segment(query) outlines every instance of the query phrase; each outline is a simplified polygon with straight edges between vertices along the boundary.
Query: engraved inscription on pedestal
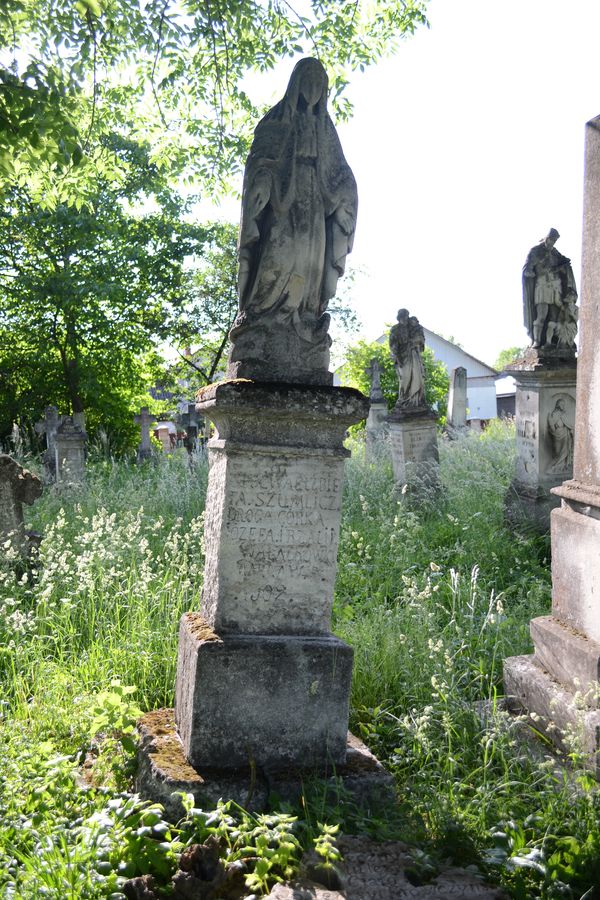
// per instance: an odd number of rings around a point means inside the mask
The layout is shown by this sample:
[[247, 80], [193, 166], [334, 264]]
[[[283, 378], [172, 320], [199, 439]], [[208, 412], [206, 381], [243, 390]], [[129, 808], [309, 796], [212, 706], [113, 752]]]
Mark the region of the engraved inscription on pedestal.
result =
[[211, 561], [212, 570], [206, 572], [202, 611], [208, 622], [219, 632], [243, 630], [255, 633], [327, 633], [331, 611], [339, 532], [343, 461], [337, 458], [290, 456], [284, 460], [279, 453], [230, 453], [227, 459], [220, 453], [211, 468], [211, 489], [208, 496], [205, 529], [207, 561]]

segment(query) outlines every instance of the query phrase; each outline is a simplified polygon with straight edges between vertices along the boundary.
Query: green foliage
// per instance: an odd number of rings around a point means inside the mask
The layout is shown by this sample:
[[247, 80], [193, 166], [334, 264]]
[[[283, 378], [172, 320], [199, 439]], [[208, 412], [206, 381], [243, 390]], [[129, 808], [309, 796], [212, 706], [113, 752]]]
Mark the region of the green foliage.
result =
[[131, 137], [150, 141], [157, 166], [201, 180], [207, 188], [238, 173], [258, 113], [242, 85], [247, 72], [272, 70], [280, 60], [300, 54], [318, 55], [331, 73], [332, 102], [342, 116], [350, 111], [343, 94], [351, 70], [361, 69], [393, 50], [401, 38], [425, 23], [425, 0], [383, 0], [377, 4], [344, 0], [313, 0], [303, 6], [302, 16], [288, 3], [257, 3], [253, 0], [222, 0], [218, 5], [191, 0], [183, 6], [175, 0], [150, 0], [142, 5], [126, 0], [16, 0], [0, 3], [0, 186], [28, 183], [34, 200], [50, 206], [79, 201], [92, 189], [98, 173], [112, 181], [124, 176], [121, 162], [101, 137], [124, 126]]
[[[49, 211], [34, 203], [26, 190], [11, 190], [0, 216], [0, 375], [7, 388], [0, 396], [0, 435], [8, 433], [13, 421], [30, 422], [41, 416], [45, 406], [54, 403], [61, 412], [86, 410], [86, 425], [92, 434], [100, 426], [111, 434], [114, 447], [125, 446], [138, 438], [131, 414], [149, 401], [147, 389], [161, 373], [164, 365], [153, 347], [168, 335], [165, 322], [182, 303], [187, 275], [185, 264], [192, 254], [200, 255], [211, 234], [205, 228], [185, 223], [186, 203], [169, 186], [148, 157], [148, 148], [114, 137], [113, 146], [129, 167], [128, 178], [119, 191], [98, 178], [93, 209], [61, 205]], [[132, 208], [142, 202], [150, 212], [134, 212]]]
[[501, 350], [493, 366], [497, 371], [502, 371], [510, 364], [524, 355], [526, 348], [515, 346]]
[[[399, 383], [394, 364], [387, 343], [368, 342], [363, 339], [347, 349], [346, 361], [340, 372], [341, 383], [356, 388], [369, 396], [371, 381], [370, 368], [371, 360], [376, 358], [379, 362], [381, 370], [381, 383], [382, 391], [390, 409], [394, 406], [398, 398]], [[449, 381], [447, 370], [444, 364], [436, 360], [431, 349], [426, 347], [422, 357], [426, 376], [426, 402], [438, 411], [442, 424], [445, 419]]]
[[[183, 612], [197, 607], [203, 574], [203, 509], [207, 474], [205, 462], [190, 471], [185, 453], [139, 468], [122, 463], [92, 462], [86, 485], [67, 491], [48, 490], [26, 513], [29, 524], [45, 534], [32, 580], [0, 565], [0, 679], [3, 701], [0, 723], [0, 894], [8, 897], [95, 898], [119, 892], [125, 878], [150, 872], [162, 889], [169, 883], [183, 848], [214, 837], [226, 858], [243, 861], [258, 893], [294, 869], [301, 848], [315, 842], [326, 864], [336, 865], [335, 828], [402, 840], [414, 846], [415, 871], [424, 880], [441, 860], [477, 866], [515, 898], [581, 897], [598, 883], [600, 801], [575, 746], [567, 776], [550, 756], [537, 760], [500, 707], [503, 657], [530, 652], [529, 619], [550, 610], [549, 541], [507, 529], [503, 516], [503, 498], [514, 469], [514, 428], [500, 421], [481, 435], [440, 442], [443, 491], [434, 504], [409, 505], [395, 489], [389, 464], [365, 465], [358, 441], [347, 466], [334, 609], [334, 631], [355, 648], [351, 724], [395, 775], [398, 795], [392, 810], [359, 809], [339, 790], [338, 800], [306, 794], [302, 808], [257, 817], [223, 802], [215, 811], [195, 810], [191, 799], [183, 820], [169, 826], [160, 807], [144, 805], [115, 786], [82, 791], [74, 769], [89, 749], [90, 729], [130, 726], [132, 693], [111, 683], [138, 686], [140, 709], [172, 704], [178, 621]], [[487, 700], [484, 714], [474, 703]]]

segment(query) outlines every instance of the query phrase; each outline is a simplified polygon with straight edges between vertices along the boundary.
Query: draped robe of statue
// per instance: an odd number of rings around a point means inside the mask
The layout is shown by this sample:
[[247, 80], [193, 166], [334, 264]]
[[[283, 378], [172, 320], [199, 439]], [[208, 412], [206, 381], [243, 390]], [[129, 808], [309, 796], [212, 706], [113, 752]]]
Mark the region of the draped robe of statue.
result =
[[357, 211], [356, 183], [327, 110], [327, 74], [317, 59], [303, 59], [295, 66], [284, 98], [266, 114], [257, 127], [245, 170], [239, 243], [239, 311], [232, 332], [228, 376], [313, 383], [331, 383], [329, 366], [328, 302], [335, 294], [338, 280], [344, 271], [346, 257], [352, 247]]

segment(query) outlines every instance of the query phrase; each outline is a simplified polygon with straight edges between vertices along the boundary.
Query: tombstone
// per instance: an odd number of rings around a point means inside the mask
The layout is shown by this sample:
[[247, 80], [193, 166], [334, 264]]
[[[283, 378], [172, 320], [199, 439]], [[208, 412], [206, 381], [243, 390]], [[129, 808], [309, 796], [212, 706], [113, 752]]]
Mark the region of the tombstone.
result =
[[448, 396], [447, 429], [448, 433], [451, 437], [465, 431], [467, 427], [467, 371], [464, 367], [460, 366], [452, 369], [450, 376], [449, 392]]
[[163, 453], [169, 453], [173, 450], [171, 436], [171, 432], [167, 424], [163, 423], [158, 425], [154, 430], [154, 435], [160, 442]]
[[[340, 523], [346, 430], [367, 415], [368, 399], [352, 388], [332, 387], [333, 375], [324, 367], [329, 347], [327, 306], [352, 238], [356, 205], [355, 183], [326, 110], [327, 76], [318, 60], [303, 60], [297, 64], [284, 99], [259, 123], [245, 171], [240, 236], [240, 312], [234, 325], [227, 380], [199, 390], [196, 409], [215, 424], [215, 436], [208, 442], [209, 474], [205, 515], [205, 567], [200, 611], [184, 614], [180, 627], [174, 725], [167, 712], [150, 714], [142, 720], [143, 739], [138, 787], [145, 796], [164, 797], [166, 780], [178, 778], [202, 805], [211, 796], [233, 796], [252, 777], [256, 796], [280, 777], [299, 784], [300, 772], [321, 772], [345, 764], [353, 649], [332, 634], [330, 627]], [[180, 743], [183, 762], [168, 774], [154, 748], [167, 726]], [[280, 186], [288, 184], [287, 208], [278, 202]], [[274, 194], [265, 194], [265, 157]], [[287, 151], [293, 134], [298, 160], [291, 160]], [[311, 137], [311, 157], [304, 157], [307, 137]], [[258, 359], [253, 338], [261, 345]], [[262, 230], [262, 240], [250, 240]]]
[[381, 457], [388, 433], [388, 426], [387, 422], [388, 406], [381, 388], [381, 368], [377, 358], [373, 358], [368, 369], [371, 383], [369, 413], [366, 424], [366, 440], [365, 453], [367, 462], [373, 462]]
[[81, 428], [76, 425], [71, 416], [64, 416], [56, 431], [54, 444], [56, 465], [56, 484], [74, 484], [82, 482], [85, 476], [85, 447], [87, 435]]
[[22, 504], [32, 504], [42, 493], [42, 484], [41, 480], [6, 454], [0, 454], [0, 551], [4, 556], [6, 552], [5, 542], [10, 542], [10, 548], [19, 556], [26, 556], [28, 552], [28, 542], [24, 527]]
[[184, 445], [190, 459], [197, 447], [198, 439], [198, 419], [196, 411], [195, 403], [190, 403], [187, 408], [187, 412], [183, 414], [181, 418], [182, 424], [185, 430]]
[[[581, 338], [579, 356], [575, 424], [573, 477], [552, 491], [562, 504], [551, 512], [552, 580], [552, 614], [531, 621], [534, 655], [508, 658], [504, 662], [504, 689], [509, 708], [535, 718], [535, 727], [561, 748], [571, 751], [566, 733], [574, 734], [590, 768], [600, 775], [600, 490], [600, 430], [597, 425], [600, 406], [600, 323], [596, 314], [600, 290], [600, 116], [587, 124], [586, 133], [584, 213], [582, 260]], [[556, 456], [568, 453], [560, 437], [556, 443]]]
[[63, 418], [58, 414], [57, 407], [52, 405], [45, 408], [44, 415], [44, 419], [35, 424], [35, 432], [40, 435], [45, 435], [46, 443], [46, 449], [42, 457], [47, 482], [53, 483], [56, 479], [56, 465], [55, 442], [56, 432]]
[[134, 416], [134, 423], [140, 426], [141, 434], [141, 441], [138, 447], [136, 459], [138, 463], [151, 458], [153, 453], [150, 437], [150, 427], [157, 419], [149, 413], [148, 407], [145, 406], [140, 409], [140, 413]]
[[425, 397], [425, 372], [421, 354], [425, 347], [424, 332], [416, 317], [409, 315], [408, 310], [402, 308], [397, 315], [397, 323], [391, 329], [389, 338], [390, 352], [395, 365], [399, 381], [399, 394], [397, 403], [388, 417], [394, 478], [397, 484], [419, 486], [437, 486], [439, 478], [439, 456], [436, 427], [436, 415], [427, 404]]
[[576, 287], [570, 261], [553, 247], [559, 235], [553, 228], [546, 237], [528, 253], [523, 272], [523, 292], [524, 320], [531, 342], [523, 358], [506, 368], [516, 381], [515, 419], [516, 425], [517, 458], [515, 475], [506, 498], [507, 517], [512, 523], [529, 525], [546, 532], [550, 524], [550, 513], [560, 502], [551, 490], [572, 476], [577, 366], [575, 342], [577, 327]]

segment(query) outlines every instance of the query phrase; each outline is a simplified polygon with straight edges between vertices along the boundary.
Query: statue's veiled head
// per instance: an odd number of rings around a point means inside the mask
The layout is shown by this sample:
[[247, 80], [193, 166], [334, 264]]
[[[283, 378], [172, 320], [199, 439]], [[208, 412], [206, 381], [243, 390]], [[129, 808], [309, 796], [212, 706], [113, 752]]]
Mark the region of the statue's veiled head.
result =
[[407, 309], [403, 308], [398, 311], [397, 316], [397, 321], [402, 324], [407, 323], [409, 319], [409, 313]]
[[286, 92], [285, 99], [294, 110], [298, 108], [310, 108], [319, 106], [324, 110], [326, 106], [328, 87], [328, 76], [322, 64], [316, 58], [304, 58], [297, 63], [292, 73]]

